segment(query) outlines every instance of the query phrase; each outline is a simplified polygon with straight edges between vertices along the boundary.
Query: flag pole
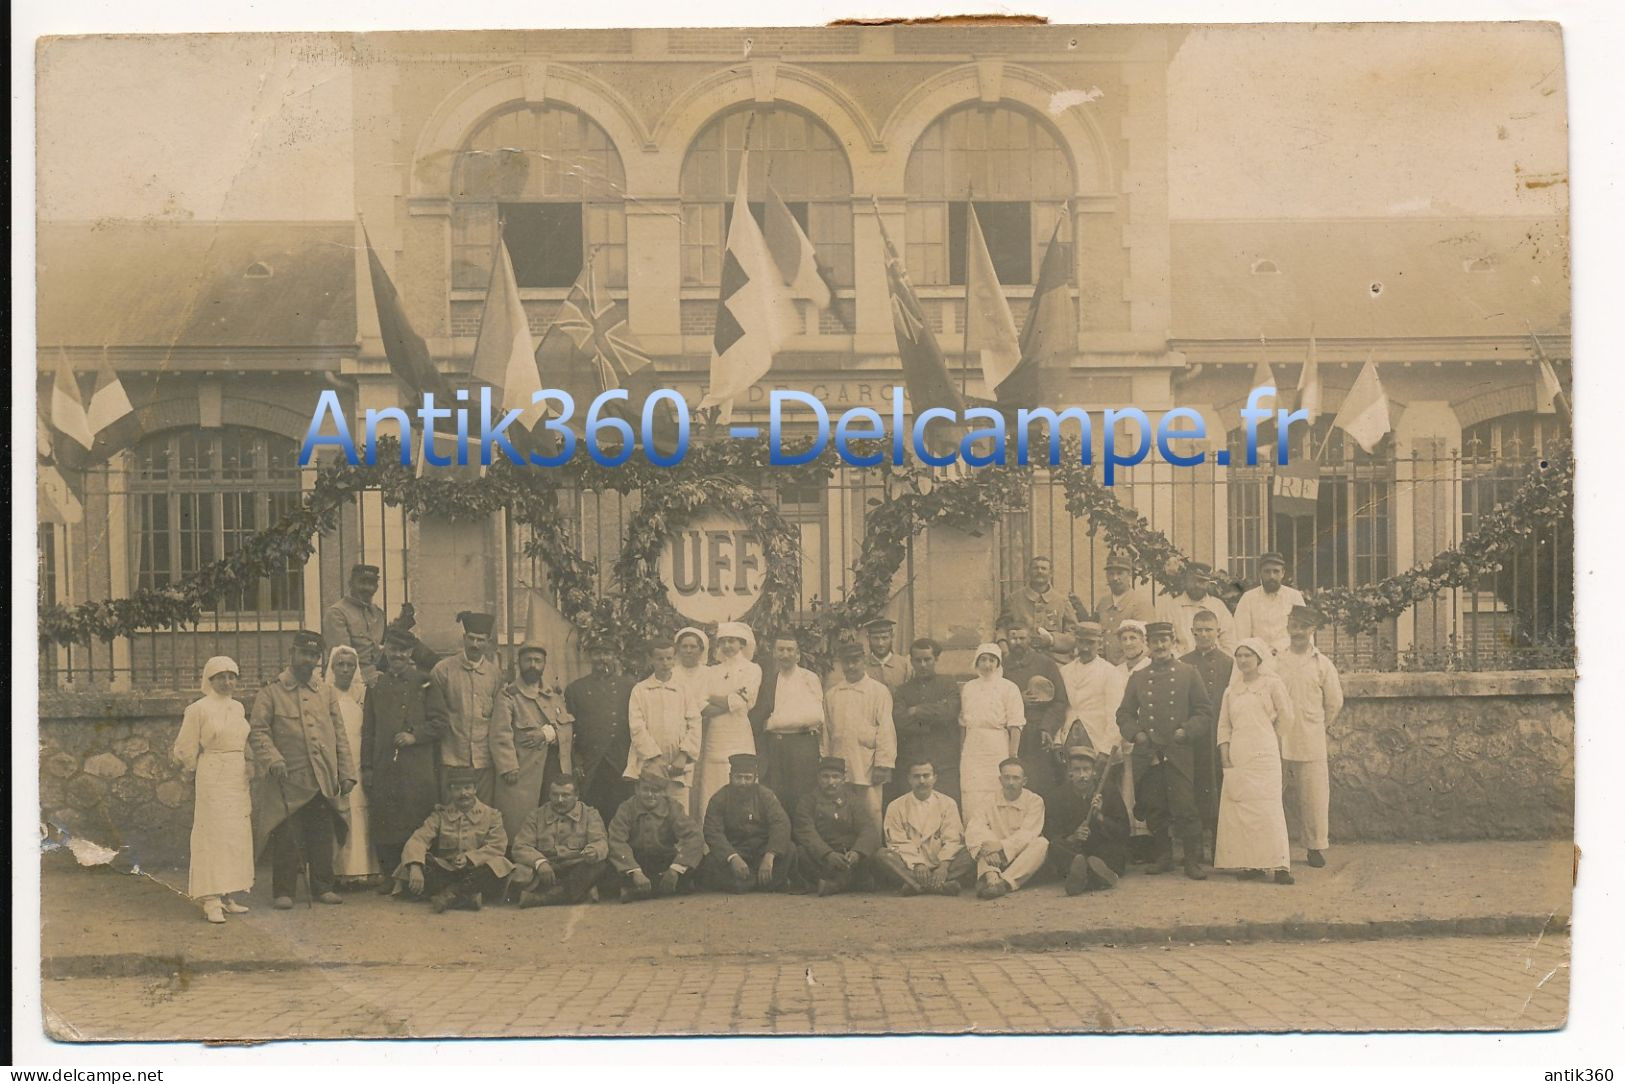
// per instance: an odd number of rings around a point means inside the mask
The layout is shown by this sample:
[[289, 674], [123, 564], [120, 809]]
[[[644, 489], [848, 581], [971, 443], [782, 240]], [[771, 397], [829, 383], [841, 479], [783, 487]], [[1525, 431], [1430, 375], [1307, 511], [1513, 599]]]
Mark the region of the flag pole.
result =
[[[973, 222], [980, 232], [980, 223], [974, 211], [974, 183], [967, 181], [967, 209], [966, 230], [967, 234], [965, 254], [966, 264], [965, 282], [966, 314], [962, 330], [964, 348], [961, 354], [961, 399], [968, 397], [967, 377], [971, 344], [970, 330], [973, 307], [970, 290], [969, 263], [969, 229]], [[985, 246], [985, 234], [983, 240]]]

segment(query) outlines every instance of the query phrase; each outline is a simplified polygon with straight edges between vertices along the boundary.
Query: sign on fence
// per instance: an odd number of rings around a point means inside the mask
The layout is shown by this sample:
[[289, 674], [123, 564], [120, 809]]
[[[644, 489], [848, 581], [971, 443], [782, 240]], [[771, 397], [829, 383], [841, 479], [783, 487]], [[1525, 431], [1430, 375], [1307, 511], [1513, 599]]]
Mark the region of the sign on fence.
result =
[[765, 558], [761, 539], [755, 531], [731, 515], [709, 511], [670, 533], [660, 559], [660, 573], [672, 606], [684, 616], [699, 623], [743, 619], [761, 597], [765, 572]]
[[1319, 465], [1313, 462], [1299, 462], [1277, 467], [1273, 477], [1272, 488], [1273, 496], [1272, 509], [1274, 513], [1291, 517], [1310, 517], [1316, 513], [1319, 490]]

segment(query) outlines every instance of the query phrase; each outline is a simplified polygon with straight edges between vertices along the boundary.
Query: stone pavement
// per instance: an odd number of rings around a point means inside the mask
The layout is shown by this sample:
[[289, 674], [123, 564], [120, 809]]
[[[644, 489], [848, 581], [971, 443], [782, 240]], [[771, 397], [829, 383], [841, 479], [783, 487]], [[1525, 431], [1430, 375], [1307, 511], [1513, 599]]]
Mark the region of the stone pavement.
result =
[[565, 910], [493, 908], [434, 916], [422, 905], [397, 903], [368, 892], [349, 894], [345, 906], [272, 912], [265, 883], [252, 896], [253, 913], [212, 927], [175, 886], [185, 886], [184, 871], [133, 876], [106, 869], [81, 870], [62, 852], [45, 855], [42, 885], [44, 970], [52, 977], [191, 974], [315, 964], [573, 966], [589, 961], [610, 964], [678, 956], [820, 956], [836, 953], [880, 957], [953, 947], [1031, 950], [1169, 942], [1555, 933], [1566, 929], [1573, 876], [1573, 850], [1567, 842], [1497, 842], [1493, 843], [1358, 845], [1331, 848], [1326, 869], [1297, 868], [1295, 886], [1239, 882], [1222, 874], [1204, 882], [1131, 873], [1114, 892], [1068, 899], [1057, 884], [1037, 885], [992, 903], [968, 897], [901, 900], [885, 894], [815, 897], [700, 895], [633, 906], [605, 903]]
[[283, 971], [225, 971], [157, 977], [50, 979], [42, 988], [49, 1034], [64, 1040], [174, 1040], [375, 1037], [602, 1036], [729, 1034], [1234, 1031], [1483, 1029], [1538, 1030], [1561, 1028], [1567, 1014], [1569, 938], [1555, 935], [1535, 938], [1450, 938], [1149, 946], [1009, 952], [983, 948], [883, 953], [631, 961], [606, 967], [586, 958], [552, 965], [336, 966]]

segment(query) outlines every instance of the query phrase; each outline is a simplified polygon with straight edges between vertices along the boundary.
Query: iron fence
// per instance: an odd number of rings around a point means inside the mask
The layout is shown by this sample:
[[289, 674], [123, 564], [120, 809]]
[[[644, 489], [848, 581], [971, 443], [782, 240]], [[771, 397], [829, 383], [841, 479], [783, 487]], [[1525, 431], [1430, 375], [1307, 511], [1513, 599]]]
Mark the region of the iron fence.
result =
[[[1326, 441], [1310, 496], [1286, 494], [1273, 467], [1178, 467], [1148, 461], [1125, 473], [1114, 492], [1187, 555], [1218, 570], [1227, 602], [1256, 581], [1258, 555], [1276, 549], [1288, 559], [1288, 581], [1312, 597], [1321, 590], [1374, 582], [1428, 561], [1471, 535], [1486, 513], [1516, 492], [1543, 443], [1496, 437], [1454, 449], [1426, 448], [1403, 458]], [[239, 662], [245, 682], [261, 682], [280, 672], [293, 629], [320, 627], [322, 611], [341, 596], [351, 563], [377, 564], [383, 572], [377, 602], [391, 617], [436, 570], [416, 564], [418, 525], [368, 491], [349, 502], [308, 563], [270, 575], [260, 589], [220, 603], [195, 629], [147, 631], [109, 643], [41, 648], [41, 675], [44, 686], [190, 690], [209, 655], [229, 654]], [[137, 464], [92, 471], [85, 482], [83, 522], [40, 525], [40, 604], [124, 596], [139, 586], [163, 587], [229, 549], [307, 492], [314, 477], [261, 448], [253, 470], [195, 472], [176, 485], [173, 471], [157, 482]], [[1573, 519], [1526, 537], [1502, 569], [1433, 595], [1369, 632], [1322, 629], [1319, 643], [1344, 670], [1476, 670], [1573, 666]], [[975, 538], [936, 530], [915, 539], [895, 582], [891, 608], [901, 638], [990, 625], [1004, 596], [1021, 588], [1031, 556], [1051, 558], [1057, 586], [1093, 610], [1105, 593], [1106, 540], [1069, 514], [1060, 482], [1039, 472], [1026, 509], [1006, 515]], [[801, 539], [801, 611], [809, 617], [847, 597], [868, 511], [888, 498], [880, 475], [842, 467], [825, 488], [781, 488], [778, 505]], [[606, 590], [639, 495], [561, 491], [558, 509]], [[508, 523], [492, 533], [507, 643], [524, 639], [525, 589], [550, 590], [545, 566], [526, 554], [527, 529]]]

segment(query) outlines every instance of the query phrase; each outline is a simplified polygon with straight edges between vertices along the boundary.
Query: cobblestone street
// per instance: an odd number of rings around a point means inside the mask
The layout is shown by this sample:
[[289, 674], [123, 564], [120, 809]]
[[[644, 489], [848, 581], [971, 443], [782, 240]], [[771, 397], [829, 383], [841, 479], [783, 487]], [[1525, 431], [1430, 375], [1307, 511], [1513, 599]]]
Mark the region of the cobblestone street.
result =
[[145, 1039], [656, 1035], [1074, 1031], [1550, 1029], [1563, 1025], [1569, 1000], [1569, 940], [1564, 936], [1118, 947], [1036, 952], [972, 950], [868, 956], [689, 958], [526, 968], [360, 965], [275, 971], [224, 971], [159, 978], [78, 978], [45, 981], [48, 1029], [60, 1039]]

